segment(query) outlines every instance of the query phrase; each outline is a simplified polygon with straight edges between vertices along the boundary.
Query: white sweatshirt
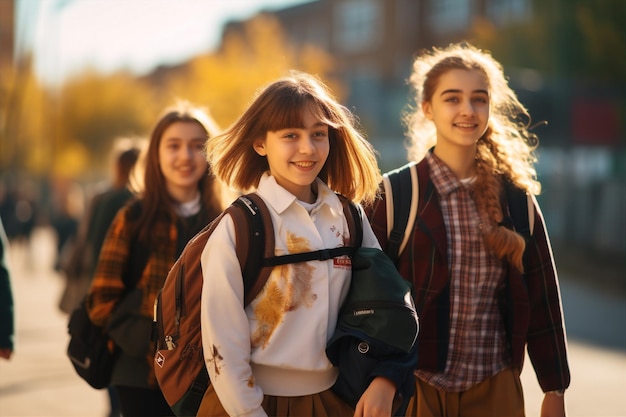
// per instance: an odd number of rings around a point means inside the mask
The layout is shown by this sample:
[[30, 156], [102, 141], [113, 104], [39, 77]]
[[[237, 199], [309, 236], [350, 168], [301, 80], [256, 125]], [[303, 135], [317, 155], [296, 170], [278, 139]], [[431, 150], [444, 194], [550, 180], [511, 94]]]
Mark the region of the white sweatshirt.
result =
[[[314, 261], [275, 267], [263, 289], [253, 302], [244, 310], [243, 279], [235, 252], [235, 233], [232, 218], [226, 215], [213, 232], [202, 254], [203, 285], [201, 313], [202, 337], [206, 365], [213, 385], [226, 411], [232, 416], [267, 416], [261, 407], [264, 394], [276, 396], [300, 396], [314, 394], [330, 388], [336, 380], [337, 372], [325, 355], [326, 343], [334, 332], [339, 310], [349, 288], [351, 273], [349, 258], [345, 257], [323, 261]], [[275, 233], [276, 255], [345, 246], [349, 238], [349, 230], [339, 198], [321, 181], [317, 180], [318, 196], [309, 213], [296, 197], [277, 184], [274, 178], [265, 174], [261, 179], [257, 192], [266, 203], [271, 214]], [[364, 217], [363, 228], [363, 247], [380, 247], [368, 221]]]

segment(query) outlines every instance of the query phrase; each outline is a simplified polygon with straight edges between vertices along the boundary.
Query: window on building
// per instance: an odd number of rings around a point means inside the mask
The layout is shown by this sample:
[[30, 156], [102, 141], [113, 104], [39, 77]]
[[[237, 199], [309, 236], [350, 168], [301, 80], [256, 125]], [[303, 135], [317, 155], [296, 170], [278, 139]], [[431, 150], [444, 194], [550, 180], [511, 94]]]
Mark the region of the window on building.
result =
[[470, 0], [438, 0], [429, 2], [432, 26], [431, 29], [435, 32], [444, 32], [459, 31], [468, 29], [470, 24]]
[[503, 24], [511, 22], [515, 22], [524, 21], [532, 18], [532, 9], [531, 0], [491, 0], [487, 2], [487, 13], [490, 19], [498, 24]]
[[346, 0], [336, 4], [334, 16], [336, 38], [339, 49], [354, 52], [372, 48], [377, 42], [380, 36], [382, 30], [380, 20], [382, 13], [377, 0]]

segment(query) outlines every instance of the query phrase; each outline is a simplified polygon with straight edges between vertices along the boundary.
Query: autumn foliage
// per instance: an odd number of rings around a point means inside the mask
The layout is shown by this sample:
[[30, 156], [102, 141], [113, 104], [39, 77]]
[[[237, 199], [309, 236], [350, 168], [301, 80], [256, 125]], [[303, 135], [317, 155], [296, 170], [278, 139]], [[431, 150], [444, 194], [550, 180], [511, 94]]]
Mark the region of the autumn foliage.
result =
[[331, 58], [319, 48], [307, 45], [296, 47], [289, 43], [278, 22], [269, 14], [260, 14], [240, 26], [240, 30], [226, 32], [220, 50], [205, 53], [177, 66], [156, 69], [152, 74], [138, 76], [122, 70], [113, 74], [101, 74], [90, 68], [55, 88], [39, 85], [29, 64], [22, 66], [19, 71], [5, 71], [0, 78], [0, 109], [3, 116], [0, 120], [0, 170], [23, 170], [32, 174], [77, 179], [85, 182], [105, 176], [109, 161], [107, 155], [115, 138], [122, 136], [147, 136], [161, 110], [178, 99], [184, 99], [205, 107], [223, 128], [228, 126], [243, 110], [258, 89], [293, 68], [316, 74], [328, 82], [337, 94], [343, 89], [330, 78]]

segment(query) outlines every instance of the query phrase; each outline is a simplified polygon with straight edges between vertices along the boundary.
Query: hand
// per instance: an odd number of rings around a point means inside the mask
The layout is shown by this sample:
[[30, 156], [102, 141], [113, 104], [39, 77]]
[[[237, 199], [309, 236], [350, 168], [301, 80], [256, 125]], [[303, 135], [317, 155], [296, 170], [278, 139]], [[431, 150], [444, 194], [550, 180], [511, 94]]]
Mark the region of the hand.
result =
[[370, 384], [361, 397], [356, 405], [354, 417], [390, 417], [392, 412], [392, 408], [396, 390], [395, 384], [390, 380], [384, 377], [376, 377]]
[[546, 393], [543, 400], [541, 408], [541, 417], [565, 417], [564, 396], [559, 396], [554, 394]]
[[5, 360], [10, 360], [12, 353], [12, 349], [6, 348], [0, 348], [0, 358], [7, 359]]

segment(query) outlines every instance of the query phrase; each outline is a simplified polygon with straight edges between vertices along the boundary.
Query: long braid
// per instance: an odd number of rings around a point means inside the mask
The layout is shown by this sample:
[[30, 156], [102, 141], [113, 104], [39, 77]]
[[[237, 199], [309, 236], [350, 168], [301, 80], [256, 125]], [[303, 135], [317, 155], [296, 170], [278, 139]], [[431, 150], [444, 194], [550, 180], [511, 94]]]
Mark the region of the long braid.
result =
[[477, 176], [471, 191], [479, 213], [485, 213], [482, 230], [486, 246], [493, 251], [498, 258], [507, 261], [522, 273], [524, 269], [522, 260], [525, 247], [525, 240], [521, 235], [509, 229], [502, 224], [503, 218], [501, 199], [503, 188], [501, 177], [498, 173], [497, 160], [494, 154], [493, 144], [487, 139], [490, 134], [489, 130], [477, 144], [476, 169]]

